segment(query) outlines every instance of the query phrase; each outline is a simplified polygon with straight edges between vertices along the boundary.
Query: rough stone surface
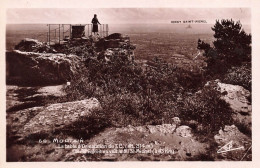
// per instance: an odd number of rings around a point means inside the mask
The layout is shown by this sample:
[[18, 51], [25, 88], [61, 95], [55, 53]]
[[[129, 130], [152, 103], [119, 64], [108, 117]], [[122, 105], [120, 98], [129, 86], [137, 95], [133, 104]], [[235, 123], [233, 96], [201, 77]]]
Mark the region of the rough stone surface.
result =
[[[240, 143], [243, 143], [243, 141], [249, 141], [249, 138], [238, 130], [238, 129], [235, 125], [227, 126], [227, 124], [224, 128], [219, 130], [219, 134], [215, 135], [214, 137], [216, 142], [221, 145], [224, 144], [225, 144], [232, 140], [234, 141], [238, 141]], [[239, 144], [241, 145], [243, 144]]]
[[8, 125], [11, 125], [13, 127], [12, 131], [17, 132], [17, 135], [20, 135], [21, 137], [25, 137], [31, 134], [42, 133], [48, 133], [56, 129], [59, 129], [71, 124], [76, 121], [83, 117], [87, 116], [91, 114], [91, 110], [98, 108], [100, 108], [100, 104], [97, 99], [93, 98], [91, 99], [87, 99], [79, 101], [70, 102], [53, 104], [45, 107], [35, 107], [19, 111], [8, 116]]
[[229, 84], [222, 83], [218, 80], [214, 80], [216, 81], [210, 81], [205, 85], [208, 86], [213, 87], [214, 89], [218, 91], [222, 94], [221, 98], [226, 101], [234, 112], [234, 114], [232, 114], [232, 118], [234, 119], [235, 123], [238, 123], [243, 127], [251, 131], [252, 125], [252, 106], [248, 99], [250, 95], [251, 97], [250, 91], [247, 90], [241, 86]]
[[180, 117], [173, 117], [172, 120], [173, 123], [177, 125], [180, 125], [181, 121], [179, 118]]
[[123, 38], [122, 34], [118, 33], [112, 33], [114, 34], [110, 34], [110, 35], [105, 38], [107, 39], [122, 39]]
[[148, 125], [147, 127], [149, 131], [151, 134], [156, 133], [168, 134], [172, 134], [175, 130], [176, 129], [176, 125], [174, 124], [161, 124], [163, 125], [158, 125], [152, 126], [154, 125]]
[[115, 130], [123, 132], [133, 133], [137, 131], [137, 132], [148, 133], [152, 134], [155, 133], [166, 134], [170, 134], [174, 133], [175, 129], [176, 129], [176, 125], [174, 124], [164, 124], [160, 125], [155, 125], [139, 126], [135, 127], [130, 125], [126, 127], [122, 128], [118, 128]]
[[186, 126], [185, 125], [178, 127], [176, 130], [176, 134], [182, 137], [191, 137], [192, 136], [191, 129], [189, 126]]
[[136, 48], [135, 45], [131, 44], [130, 41], [129, 37], [123, 35], [118, 33], [114, 33], [116, 34], [112, 34], [105, 38], [103, 38], [96, 42], [95, 45], [96, 46], [98, 51], [104, 51], [105, 60], [108, 62], [112, 60], [116, 57], [124, 57], [130, 61], [133, 61], [134, 59], [134, 49]]
[[[227, 126], [227, 125], [223, 128], [225, 129], [220, 129], [218, 134], [214, 136], [214, 138], [216, 142], [219, 146], [220, 147], [219, 150], [221, 156], [228, 159], [233, 160], [243, 160], [246, 153], [248, 157], [250, 157], [252, 150], [251, 152], [251, 147], [252, 143], [251, 139], [239, 131], [237, 127], [235, 125]], [[227, 144], [231, 144], [231, 146], [225, 148], [225, 147]], [[221, 148], [222, 146], [222, 150]], [[223, 151], [224, 149], [224, 153]]]
[[49, 53], [56, 53], [56, 50], [52, 48], [48, 45], [35, 39], [25, 38], [25, 39], [20, 42], [20, 43], [15, 46], [15, 49], [18, 50], [28, 52], [37, 52], [44, 53], [42, 52]]
[[[73, 149], [65, 155], [62, 161], [70, 161], [77, 160], [86, 161], [88, 160], [105, 161], [156, 161], [154, 160], [160, 161], [187, 160], [195, 158], [206, 153], [207, 144], [202, 143], [197, 141], [192, 137], [182, 137], [178, 135], [173, 131], [172, 131], [175, 126], [176, 125], [166, 124], [161, 125], [155, 125], [141, 126], [135, 127], [130, 125], [126, 127], [122, 128], [108, 128], [94, 137], [88, 141], [88, 146], [101, 145], [105, 146], [118, 144], [119, 145], [126, 146], [121, 149], [132, 149], [140, 152], [136, 152], [132, 154], [116, 153], [106, 153], [98, 155], [94, 158], [90, 156], [93, 156], [84, 154], [91, 149]], [[169, 152], [156, 153], [148, 154], [143, 152], [148, 150], [155, 151], [160, 151], [164, 150]], [[112, 147], [111, 150], [122, 150], [116, 147]], [[168, 133], [163, 135], [162, 133]]]
[[10, 85], [12, 86], [7, 86], [6, 89], [7, 89], [6, 94], [6, 108], [7, 110], [15, 106], [23, 104], [24, 103], [20, 101], [18, 97], [18, 93], [17, 95], [16, 90], [20, 87], [16, 86]]
[[54, 96], [58, 97], [66, 95], [66, 93], [62, 90], [67, 86], [65, 85], [58, 85], [54, 86], [47, 86], [39, 88], [37, 91], [42, 97], [42, 95], [45, 96]]
[[250, 91], [247, 90], [241, 86], [229, 84], [222, 83], [218, 80], [214, 80], [216, 81], [211, 81], [206, 84], [206, 86], [208, 86], [210, 85], [220, 92], [222, 95], [222, 99], [226, 101], [235, 112], [247, 113], [251, 113], [252, 109], [252, 107], [249, 101], [248, 102], [248, 98], [250, 95]]
[[28, 81], [31, 81], [31, 83], [59, 83], [63, 82], [68, 81], [80, 70], [83, 64], [80, 60], [80, 58], [75, 55], [56, 54], [50, 53], [47, 54], [43, 53], [28, 52], [24, 52], [17, 50], [11, 52], [7, 52], [7, 64], [9, 64], [9, 76], [21, 76]]
[[32, 107], [36, 107], [45, 105], [49, 101], [44, 101], [50, 99], [48, 98], [56, 99], [59, 97], [65, 96], [66, 94], [64, 90], [65, 86], [67, 85], [59, 85], [40, 87], [42, 86], [32, 87], [21, 86], [11, 85], [7, 85], [6, 88], [7, 92], [6, 93], [6, 109], [7, 113], [17, 111], [28, 108]]

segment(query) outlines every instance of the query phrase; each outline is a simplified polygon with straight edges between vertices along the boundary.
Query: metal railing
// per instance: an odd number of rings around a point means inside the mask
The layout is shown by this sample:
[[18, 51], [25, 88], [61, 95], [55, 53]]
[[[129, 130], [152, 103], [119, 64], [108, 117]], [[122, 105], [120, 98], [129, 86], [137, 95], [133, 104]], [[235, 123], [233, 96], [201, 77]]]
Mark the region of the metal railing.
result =
[[[48, 31], [47, 33], [43, 33], [43, 35], [45, 34], [47, 38], [46, 42], [49, 44], [52, 44], [61, 43], [65, 40], [73, 38], [72, 37], [72, 26], [85, 26], [85, 33], [84, 31], [85, 37], [90, 37], [88, 36], [93, 35], [92, 28], [93, 25], [91, 24], [52, 24], [48, 24]], [[105, 37], [109, 35], [109, 31], [108, 24], [100, 24], [102, 25], [98, 25], [98, 36], [101, 37]]]
[[[99, 36], [104, 37], [108, 36], [109, 28], [108, 29], [108, 24], [100, 24], [102, 25], [98, 25], [98, 32]], [[86, 33], [87, 37], [88, 36], [92, 35], [92, 24], [86, 24], [85, 30], [87, 30]]]

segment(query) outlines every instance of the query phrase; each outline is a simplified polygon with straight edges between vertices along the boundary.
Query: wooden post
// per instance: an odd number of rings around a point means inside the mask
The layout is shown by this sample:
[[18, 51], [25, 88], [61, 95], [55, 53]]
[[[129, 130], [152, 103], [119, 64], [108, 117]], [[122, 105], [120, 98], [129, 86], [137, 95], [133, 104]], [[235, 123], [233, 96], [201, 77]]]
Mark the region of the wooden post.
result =
[[48, 31], [47, 34], [47, 38], [46, 42], [48, 43]]

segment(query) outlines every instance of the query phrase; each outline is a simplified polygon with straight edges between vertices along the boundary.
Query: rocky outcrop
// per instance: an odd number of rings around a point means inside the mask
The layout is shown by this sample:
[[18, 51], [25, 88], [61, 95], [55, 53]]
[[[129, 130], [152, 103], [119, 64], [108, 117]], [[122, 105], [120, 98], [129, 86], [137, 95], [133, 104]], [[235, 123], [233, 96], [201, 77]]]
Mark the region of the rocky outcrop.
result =
[[245, 89], [241, 86], [229, 84], [222, 83], [218, 80], [214, 80], [216, 81], [211, 81], [206, 84], [206, 86], [211, 86], [221, 93], [222, 95], [222, 99], [226, 101], [235, 112], [244, 113], [246, 114], [251, 113], [252, 109], [252, 107], [249, 101], [248, 100], [249, 96], [251, 96], [250, 91], [249, 91]]
[[111, 39], [120, 39], [125, 38], [121, 35], [123, 34], [118, 33], [114, 33], [112, 34], [111, 34], [104, 39], [110, 40]]
[[58, 97], [65, 96], [66, 94], [64, 90], [64, 88], [68, 85], [58, 85], [54, 86], [46, 86], [42, 87], [37, 90], [38, 94], [37, 95], [33, 95], [33, 97], [38, 96], [53, 96]]
[[247, 90], [241, 86], [229, 84], [222, 83], [218, 80], [214, 80], [216, 81], [209, 81], [206, 85], [206, 87], [211, 87], [218, 91], [221, 95], [221, 98], [227, 102], [230, 106], [234, 113], [232, 115], [233, 120], [234, 118], [235, 123], [244, 128], [250, 132], [251, 132], [252, 124], [252, 106], [250, 102], [249, 101], [251, 95], [250, 91]]
[[218, 151], [223, 157], [235, 160], [239, 160], [243, 159], [243, 158], [251, 148], [252, 143], [250, 138], [245, 135], [239, 131], [237, 127], [235, 125], [227, 126], [227, 125], [223, 128], [225, 129], [220, 129], [218, 134], [214, 136], [214, 138], [216, 142], [219, 146], [220, 147]]
[[19, 43], [15, 46], [15, 50], [17, 50], [27, 52], [31, 52], [48, 53], [56, 53], [56, 50], [52, 48], [48, 45], [45, 43], [39, 41], [35, 39], [32, 39], [26, 38], [24, 39]]
[[7, 119], [7, 123], [11, 128], [11, 132], [22, 139], [28, 136], [35, 134], [48, 134], [52, 131], [63, 128], [71, 124], [76, 121], [80, 120], [80, 119], [90, 115], [92, 110], [100, 108], [100, 104], [98, 100], [94, 98], [90, 99], [87, 99], [79, 101], [70, 102], [53, 104], [45, 107], [35, 107], [22, 110], [8, 115]]
[[51, 46], [33, 39], [24, 39], [17, 45], [13, 51], [9, 51], [6, 53], [7, 81], [8, 84], [12, 84], [23, 83], [31, 85], [46, 84], [60, 84], [71, 80], [76, 74], [80, 73], [82, 69], [86, 68], [85, 64], [90, 60], [98, 60], [102, 59], [106, 63], [110, 62], [111, 63], [116, 59], [120, 57], [124, 61], [134, 62], [134, 52], [135, 46], [130, 43], [129, 37], [116, 33], [104, 38], [98, 39], [95, 41], [92, 37], [76, 39], [71, 39], [61, 44], [56, 44]]
[[178, 127], [180, 125], [181, 121], [179, 117], [173, 117], [172, 119], [172, 123], [176, 124]]
[[183, 125], [183, 126], [178, 127], [176, 130], [176, 134], [182, 137], [192, 137], [191, 128], [188, 126]]
[[175, 129], [176, 129], [176, 125], [174, 124], [164, 124], [160, 125], [155, 125], [139, 126], [135, 127], [130, 125], [128, 127], [122, 128], [117, 128], [117, 131], [122, 132], [128, 132], [128, 133], [136, 131], [144, 133], [149, 133], [153, 134], [154, 133], [158, 133], [163, 135], [164, 134], [170, 134], [174, 133]]
[[[99, 161], [103, 160], [118, 161], [151, 161], [155, 160], [160, 161], [167, 161], [174, 160], [178, 161], [183, 160], [191, 160], [202, 155], [206, 153], [206, 149], [208, 145], [197, 141], [193, 136], [189, 137], [185, 137], [178, 135], [175, 131], [177, 126], [173, 124], [163, 124], [161, 125], [155, 125], [139, 126], [135, 127], [130, 125], [126, 127], [120, 128], [109, 128], [105, 130], [89, 140], [87, 145], [91, 147], [97, 146], [97, 148], [73, 149], [68, 153], [65, 156], [63, 161], [85, 161], [94, 159]], [[87, 152], [92, 151], [99, 151], [100, 149], [104, 151], [110, 151], [113, 153], [107, 152], [98, 154], [94, 154], [95, 158], [91, 157], [94, 155], [86, 155]], [[110, 148], [98, 148], [98, 146], [108, 146], [111, 145], [115, 145]]]
[[240, 132], [236, 126], [234, 125], [230, 125], [232, 126], [225, 125], [225, 127], [224, 128], [219, 130], [219, 134], [218, 134], [214, 136], [215, 140], [219, 145], [223, 145], [231, 141], [232, 139], [235, 142], [239, 143], [239, 145], [244, 145], [242, 144], [246, 142], [249, 143], [250, 141], [250, 140], [247, 136]]
[[116, 58], [117, 57], [124, 57], [130, 61], [134, 61], [134, 51], [136, 47], [132, 44], [130, 42], [130, 38], [127, 36], [123, 36], [122, 34], [118, 33], [114, 33], [105, 38], [100, 39], [95, 45], [96, 46], [98, 51], [104, 51], [104, 59], [108, 62]]
[[7, 89], [6, 96], [6, 111], [7, 113], [22, 110], [27, 108], [43, 106], [48, 103], [49, 103], [50, 100], [56, 100], [63, 96], [67, 96], [64, 90], [65, 89], [67, 85], [63, 85], [47, 86], [43, 87], [39, 86], [35, 87], [17, 86], [11, 85], [7, 85], [6, 88]]
[[79, 71], [84, 65], [83, 64], [78, 56], [74, 55], [57, 54], [51, 53], [22, 52], [18, 50], [14, 50], [14, 51], [6, 53], [6, 59], [9, 72], [9, 76], [19, 76], [23, 79], [29, 83], [49, 84], [58, 83], [62, 83], [66, 81], [70, 81]]

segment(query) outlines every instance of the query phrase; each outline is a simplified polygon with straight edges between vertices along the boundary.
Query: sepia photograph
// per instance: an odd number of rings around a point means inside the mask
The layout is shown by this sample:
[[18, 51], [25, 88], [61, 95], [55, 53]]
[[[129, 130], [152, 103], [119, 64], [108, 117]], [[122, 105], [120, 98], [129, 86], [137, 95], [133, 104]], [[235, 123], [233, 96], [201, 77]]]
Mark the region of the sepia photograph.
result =
[[252, 161], [252, 41], [251, 8], [242, 7], [224, 8], [136, 8], [6, 8], [5, 57], [5, 80], [6, 162], [119, 162], [123, 161], [134, 162], [144, 162], [165, 161], [172, 163], [178, 161], [227, 161]]

